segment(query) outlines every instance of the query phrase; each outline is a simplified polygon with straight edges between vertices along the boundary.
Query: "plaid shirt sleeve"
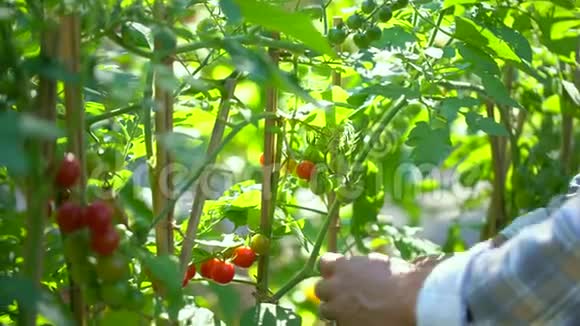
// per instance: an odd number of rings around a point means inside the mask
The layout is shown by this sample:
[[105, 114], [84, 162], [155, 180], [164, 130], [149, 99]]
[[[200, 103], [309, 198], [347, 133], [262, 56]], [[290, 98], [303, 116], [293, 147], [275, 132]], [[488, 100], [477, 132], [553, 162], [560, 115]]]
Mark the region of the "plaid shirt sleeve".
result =
[[535, 225], [525, 228], [501, 247], [478, 252], [465, 266], [464, 276], [461, 287], [463, 299], [471, 311], [474, 325], [577, 325], [580, 320], [580, 196], [573, 196], [565, 204], [555, 211], [549, 219]]

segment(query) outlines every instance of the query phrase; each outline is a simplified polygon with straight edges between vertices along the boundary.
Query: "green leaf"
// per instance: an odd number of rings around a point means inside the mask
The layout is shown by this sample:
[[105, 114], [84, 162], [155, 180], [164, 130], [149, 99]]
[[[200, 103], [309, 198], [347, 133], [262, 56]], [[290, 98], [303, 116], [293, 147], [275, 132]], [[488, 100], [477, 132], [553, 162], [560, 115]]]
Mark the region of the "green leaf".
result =
[[208, 240], [196, 239], [195, 242], [199, 244], [211, 247], [214, 247], [229, 248], [241, 245], [244, 242], [241, 240], [236, 240], [233, 234], [224, 234], [222, 240]]
[[328, 55], [332, 57], [336, 56], [325, 37], [316, 29], [311, 20], [307, 15], [300, 13], [292, 13], [267, 3], [254, 0], [234, 0], [239, 7], [243, 17], [247, 22], [257, 24], [269, 29], [280, 32], [284, 34], [295, 38], [314, 50]]
[[247, 72], [250, 79], [259, 84], [265, 85], [272, 84], [288, 92], [298, 95], [307, 102], [313, 103], [319, 105], [319, 103], [305, 90], [300, 86], [294, 78], [291, 78], [289, 73], [280, 70], [278, 66], [274, 64], [269, 56], [262, 52], [252, 51], [233, 41], [229, 41], [224, 44], [224, 48], [231, 56], [233, 62], [240, 71]]
[[474, 106], [477, 106], [481, 104], [481, 100], [476, 98], [470, 97], [461, 98], [457, 97], [450, 97], [444, 99], [439, 106], [439, 110], [440, 114], [444, 117], [450, 122], [454, 121], [456, 119], [458, 112], [460, 108], [470, 108]]
[[353, 211], [351, 223], [351, 232], [357, 244], [357, 248], [363, 252], [370, 252], [363, 243], [363, 239], [367, 234], [366, 230], [369, 223], [376, 223], [378, 219], [378, 215], [383, 207], [384, 201], [384, 183], [377, 183], [378, 173], [378, 167], [373, 163], [368, 160], [364, 167], [364, 191], [362, 195], [357, 197], [353, 203]]
[[138, 47], [150, 48], [150, 45], [145, 34], [147, 29], [142, 25], [137, 23], [133, 23], [129, 22], [122, 25], [121, 32], [121, 36], [124, 42], [130, 45]]
[[417, 37], [411, 32], [406, 30], [402, 27], [397, 25], [392, 27], [383, 29], [382, 35], [380, 39], [374, 43], [376, 47], [380, 49], [388, 47], [401, 48], [406, 48], [409, 43], [413, 43], [417, 41]]
[[480, 50], [465, 43], [458, 43], [457, 48], [461, 56], [473, 66], [474, 70], [481, 71], [495, 75], [500, 75], [500, 70], [497, 64], [494, 59], [484, 52]]
[[500, 79], [494, 76], [485, 73], [481, 73], [480, 76], [481, 77], [483, 86], [487, 94], [492, 98], [499, 104], [514, 107], [521, 108], [520, 104], [513, 99], [511, 97], [506, 87]]
[[244, 313], [241, 319], [240, 326], [276, 326], [280, 325], [291, 326], [302, 326], [302, 318], [291, 310], [277, 305], [264, 303], [251, 308]]
[[531, 0], [529, 1], [542, 2], [551, 2], [559, 6], [563, 7], [567, 9], [575, 9], [576, 6], [578, 6], [578, 4], [575, 4], [574, 0], [553, 0], [549, 1], [545, 0]]
[[4, 308], [14, 303], [14, 301], [18, 302], [21, 309], [27, 307], [29, 310], [32, 306], [36, 306], [40, 314], [47, 320], [51, 322], [55, 325], [64, 325], [62, 326], [74, 325], [72, 318], [66, 309], [53, 294], [37, 287], [33, 283], [30, 279], [19, 277], [6, 277], [4, 276], [0, 278], [0, 297], [0, 307]]
[[488, 117], [484, 117], [478, 121], [478, 126], [481, 130], [489, 135], [496, 136], [508, 136], [508, 132], [504, 126], [494, 121], [492, 118]]
[[451, 151], [451, 143], [449, 137], [449, 129], [433, 129], [424, 121], [416, 123], [415, 128], [410, 133], [406, 144], [413, 147], [411, 157], [416, 164], [427, 163], [437, 165], [448, 156]]
[[511, 48], [507, 42], [499, 38], [489, 29], [476, 23], [472, 20], [459, 16], [455, 16], [456, 29], [454, 35], [458, 39], [477, 48], [481, 49], [490, 54], [499, 58], [520, 64], [521, 60]]
[[[175, 162], [188, 167], [192, 172], [202, 167], [203, 159], [206, 154], [206, 145], [202, 139], [195, 138], [188, 134], [179, 132], [170, 132], [172, 133], [161, 134], [157, 136], [157, 140], [162, 143], [172, 156], [172, 157]], [[183, 171], [177, 171], [180, 173]]]
[[233, 24], [238, 24], [240, 23], [242, 19], [242, 15], [241, 11], [239, 7], [235, 2], [235, 0], [220, 0], [219, 3], [221, 9], [228, 20], [228, 23]]
[[480, 130], [491, 136], [509, 136], [508, 132], [506, 128], [489, 117], [484, 117], [477, 113], [471, 111], [465, 114], [466, 123], [468, 124], [471, 130]]
[[530, 45], [527, 39], [521, 34], [517, 31], [504, 25], [500, 25], [502, 26], [496, 27], [488, 26], [496, 35], [505, 41], [520, 58], [528, 62], [532, 62], [532, 50]]
[[4, 112], [0, 112], [0, 150], [2, 151], [2, 155], [0, 155], [0, 166], [4, 166], [14, 173], [21, 174], [28, 170], [29, 163], [24, 150], [24, 136], [19, 128], [20, 116], [15, 111], [6, 111]]
[[412, 99], [417, 98], [421, 95], [418, 89], [407, 86], [400, 85], [394, 84], [387, 84], [385, 85], [373, 85], [365, 88], [361, 93], [371, 94], [376, 95], [380, 95], [391, 99], [395, 99], [401, 96], [401, 95], [405, 95], [407, 99]]
[[167, 293], [166, 299], [167, 301], [167, 309], [169, 314], [172, 319], [177, 318], [179, 312], [184, 305], [183, 297], [181, 289], [181, 284], [182, 276], [180, 272], [179, 260], [175, 256], [165, 255], [158, 256], [148, 255], [143, 261], [145, 268], [151, 273], [152, 277], [160, 283], [162, 287], [166, 289]]
[[240, 312], [241, 308], [241, 299], [239, 289], [233, 286], [224, 286], [211, 282], [209, 286], [214, 293], [217, 294], [217, 302], [219, 302], [220, 310], [220, 317], [226, 325], [239, 325]]
[[572, 100], [575, 104], [580, 106], [580, 93], [576, 86], [572, 83], [568, 81], [562, 80], [562, 85]]
[[445, 0], [443, 4], [443, 8], [441, 9], [446, 9], [453, 6], [457, 5], [476, 4], [482, 2], [479, 0]]
[[123, 310], [106, 310], [106, 311], [103, 317], [99, 322], [98, 325], [114, 325], [135, 326], [142, 325], [146, 320], [138, 313], [133, 311]]
[[243, 210], [254, 207], [260, 205], [261, 201], [261, 191], [257, 190], [251, 190], [242, 193], [235, 199], [229, 204], [232, 209], [239, 209]]

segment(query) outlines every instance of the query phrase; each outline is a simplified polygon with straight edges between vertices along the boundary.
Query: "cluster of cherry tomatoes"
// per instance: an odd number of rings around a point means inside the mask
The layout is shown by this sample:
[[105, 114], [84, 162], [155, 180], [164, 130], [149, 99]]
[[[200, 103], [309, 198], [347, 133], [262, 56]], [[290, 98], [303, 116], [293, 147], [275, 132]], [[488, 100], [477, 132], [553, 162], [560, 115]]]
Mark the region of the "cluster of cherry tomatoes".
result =
[[[203, 278], [215, 281], [220, 284], [226, 284], [231, 282], [235, 275], [235, 266], [242, 268], [248, 268], [252, 266], [256, 260], [258, 255], [263, 255], [267, 253], [269, 245], [269, 240], [263, 235], [257, 234], [252, 237], [249, 247], [245, 245], [234, 248], [228, 258], [221, 259], [216, 257], [213, 257], [202, 262], [199, 269], [199, 273]], [[182, 285], [186, 286], [191, 279], [195, 277], [197, 269], [195, 264], [190, 264], [184, 277]]]
[[[310, 180], [313, 174], [315, 167], [315, 163], [310, 160], [306, 159], [297, 164], [294, 160], [290, 159], [286, 162], [287, 170], [290, 174], [295, 172], [297, 176], [301, 179], [308, 181]], [[262, 153], [260, 157], [260, 163], [263, 167], [265, 161], [264, 160], [264, 154]]]
[[[120, 236], [113, 224], [113, 209], [106, 202], [99, 200], [95, 201], [84, 207], [74, 200], [69, 199], [61, 203], [58, 208], [56, 217], [57, 223], [61, 231], [64, 235], [86, 228], [90, 229], [90, 247], [96, 253], [103, 256], [108, 256], [114, 253], [120, 242]], [[56, 186], [62, 191], [66, 191], [77, 183], [80, 177], [81, 172], [80, 163], [73, 153], [66, 153], [58, 168], [55, 179]]]
[[393, 16], [393, 11], [401, 9], [408, 5], [409, 0], [388, 0], [378, 4], [375, 0], [364, 0], [361, 5], [360, 9], [347, 18], [346, 23], [332, 28], [328, 32], [327, 37], [332, 44], [339, 45], [345, 41], [350, 33], [353, 33], [353, 41], [358, 48], [365, 49], [369, 47], [371, 43], [380, 39], [383, 32], [377, 24], [388, 22]]

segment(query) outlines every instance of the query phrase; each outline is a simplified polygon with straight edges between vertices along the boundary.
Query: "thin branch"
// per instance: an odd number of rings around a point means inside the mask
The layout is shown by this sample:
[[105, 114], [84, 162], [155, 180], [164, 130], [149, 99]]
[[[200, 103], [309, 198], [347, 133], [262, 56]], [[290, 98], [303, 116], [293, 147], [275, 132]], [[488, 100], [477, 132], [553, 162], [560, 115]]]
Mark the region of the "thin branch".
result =
[[131, 105], [125, 107], [105, 112], [105, 113], [95, 116], [86, 119], [86, 123], [88, 129], [90, 126], [98, 122], [112, 118], [121, 115], [134, 112], [140, 109], [141, 109], [141, 105]]
[[[182, 272], [185, 272], [188, 264], [191, 259], [192, 251], [197, 234], [198, 228], [206, 198], [204, 191], [204, 185], [200, 183], [196, 186], [194, 202], [193, 201], [185, 236], [184, 237], [180, 257], [180, 261]], [[228, 119], [231, 102], [237, 83], [237, 75], [230, 78], [226, 79], [225, 84], [226, 89], [222, 96], [222, 100], [217, 117], [215, 121], [207, 152], [208, 154], [215, 152], [222, 141], [225, 128], [225, 123]], [[209, 164], [213, 164], [216, 159], [209, 161]]]
[[197, 181], [207, 166], [213, 162], [221, 150], [242, 130], [247, 126], [254, 124], [260, 120], [273, 115], [264, 113], [262, 114], [258, 114], [254, 116], [249, 120], [239, 124], [233, 128], [233, 129], [224, 139], [213, 153], [207, 155], [200, 168], [197, 169], [193, 175], [182, 184], [182, 186], [177, 189], [172, 199], [168, 201], [165, 207], [154, 219], [148, 228], [150, 229], [154, 228], [166, 212], [172, 209], [181, 196], [189, 190], [190, 190], [192, 185]]
[[329, 213], [311, 208], [297, 205], [282, 203], [280, 204], [286, 207], [294, 208], [308, 211], [322, 215], [326, 215]]

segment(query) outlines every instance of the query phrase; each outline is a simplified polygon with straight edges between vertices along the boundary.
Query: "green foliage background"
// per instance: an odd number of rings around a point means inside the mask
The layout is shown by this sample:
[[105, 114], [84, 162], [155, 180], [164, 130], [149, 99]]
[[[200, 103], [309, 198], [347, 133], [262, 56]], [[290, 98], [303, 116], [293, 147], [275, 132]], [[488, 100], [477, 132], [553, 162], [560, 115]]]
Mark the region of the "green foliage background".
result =
[[[467, 192], [471, 194], [461, 205], [461, 211], [490, 206], [483, 239], [521, 213], [545, 205], [556, 194], [565, 192], [568, 180], [575, 174], [580, 160], [580, 131], [573, 127], [579, 116], [580, 1], [528, 1], [415, 0], [402, 7], [399, 1], [384, 3], [393, 8], [393, 18], [383, 23], [371, 22], [382, 30], [381, 37], [362, 49], [354, 44], [352, 30], [339, 51], [325, 39], [334, 16], [345, 19], [360, 10], [360, 2], [343, 0], [317, 1], [165, 1], [166, 20], [155, 17], [153, 1], [8, 1], [0, 5], [0, 252], [0, 322], [10, 324], [19, 316], [17, 307], [38, 300], [41, 321], [65, 326], [72, 318], [63, 298], [69, 279], [62, 252], [62, 240], [53, 218], [43, 231], [45, 249], [40, 292], [21, 274], [26, 260], [21, 249], [30, 228], [24, 223], [27, 210], [20, 194], [32, 172], [47, 167], [23, 145], [30, 140], [56, 140], [58, 154], [66, 151], [63, 82], [83, 85], [89, 199], [100, 196], [104, 188], [111, 189], [129, 220], [123, 253], [132, 259], [131, 285], [148, 300], [143, 310], [111, 309], [93, 310], [95, 324], [125, 323], [137, 325], [165, 315], [196, 325], [251, 325], [255, 323], [251, 288], [246, 284], [221, 286], [201, 280], [182, 290], [178, 264], [173, 256], [155, 256], [154, 234], [142, 228], [153, 221], [147, 167], [154, 164], [147, 147], [157, 142], [164, 142], [181, 170], [175, 180], [180, 185], [205, 166], [207, 149], [227, 78], [241, 71], [225, 133], [237, 132], [218, 154], [217, 163], [230, 172], [214, 176], [211, 198], [206, 202], [192, 259], [198, 263], [214, 252], [243, 243], [247, 234], [259, 230], [262, 173], [258, 161], [264, 145], [264, 124], [261, 118], [268, 86], [279, 89], [278, 114], [284, 122], [278, 131], [285, 139], [283, 159], [304, 160], [309, 145], [333, 157], [331, 166], [338, 183], [362, 185], [362, 195], [341, 208], [340, 252], [357, 253], [377, 251], [412, 259], [425, 254], [464, 249], [458, 226], [452, 226], [443, 249], [415, 235], [424, 218], [421, 196], [436, 191]], [[299, 208], [313, 197], [308, 184], [289, 174], [282, 174], [274, 223], [270, 288], [276, 291], [307, 263], [323, 218], [316, 210], [325, 212], [329, 203], [316, 199], [317, 207]], [[68, 13], [81, 16], [81, 73], [70, 73], [60, 61], [40, 55], [40, 39]], [[282, 299], [279, 306], [269, 305], [262, 315], [264, 325], [274, 325], [276, 320], [290, 320], [289, 325], [312, 325], [316, 322], [317, 303], [312, 293], [313, 279], [307, 279]], [[152, 135], [151, 75], [162, 89], [174, 94], [173, 133]], [[40, 77], [58, 81], [57, 123], [34, 118]], [[176, 241], [178, 248], [187, 227], [191, 197], [187, 193], [176, 208]], [[174, 71], [158, 63], [164, 53], [154, 49], [154, 39], [168, 46], [176, 40]], [[165, 301], [155, 297], [143, 270], [147, 266], [171, 292]], [[394, 226], [382, 213], [386, 204], [403, 210], [409, 218], [407, 226]], [[274, 65], [266, 50], [273, 47], [282, 50], [279, 66]], [[355, 174], [348, 173], [368, 146], [371, 152]], [[241, 274], [246, 282], [254, 281], [255, 267]], [[332, 74], [341, 73], [342, 85], [332, 85]], [[452, 173], [451, 182], [437, 175], [440, 170]], [[391, 111], [399, 98], [405, 102], [399, 112]], [[397, 113], [389, 123], [381, 123], [390, 112]], [[272, 38], [271, 31], [281, 32], [280, 40]], [[498, 184], [498, 170], [505, 174]], [[369, 144], [372, 134], [379, 138]]]

